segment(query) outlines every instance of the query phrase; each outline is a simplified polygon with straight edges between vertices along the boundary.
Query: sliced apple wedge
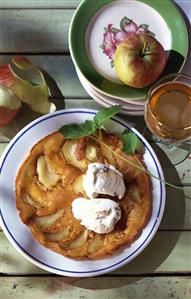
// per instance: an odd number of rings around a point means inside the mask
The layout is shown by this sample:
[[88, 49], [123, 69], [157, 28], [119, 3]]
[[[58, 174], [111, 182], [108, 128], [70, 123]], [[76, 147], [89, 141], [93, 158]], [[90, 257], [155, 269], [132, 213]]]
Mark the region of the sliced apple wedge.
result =
[[81, 232], [75, 239], [71, 241], [71, 240], [68, 242], [64, 242], [66, 243], [61, 244], [61, 247], [65, 249], [74, 249], [80, 247], [87, 241], [88, 237], [88, 230], [85, 230]]
[[36, 224], [42, 228], [46, 229], [47, 228], [51, 227], [59, 218], [63, 216], [65, 209], [63, 209], [65, 208], [61, 209], [50, 215], [44, 216], [42, 217], [38, 217], [36, 215], [33, 219]]
[[43, 155], [39, 157], [37, 161], [37, 167], [36, 169], [38, 177], [39, 182], [47, 188], [49, 189], [50, 188], [55, 185], [58, 181], [60, 177], [53, 171], [48, 167], [46, 162], [45, 157], [44, 155]]
[[91, 144], [87, 145], [87, 146], [85, 150], [85, 155], [87, 159], [93, 162], [97, 161], [98, 160], [97, 155], [97, 147], [95, 145]]
[[46, 238], [51, 241], [56, 242], [61, 242], [61, 241], [69, 238], [70, 234], [70, 226], [64, 226], [62, 230], [56, 233], [53, 233], [45, 234]]
[[72, 186], [73, 190], [73, 191], [76, 195], [79, 194], [85, 195], [85, 192], [83, 186], [83, 180], [85, 175], [83, 174], [81, 175], [79, 175], [75, 180]]
[[77, 149], [77, 142], [74, 140], [69, 140], [71, 141], [66, 141], [62, 149], [65, 158], [67, 162], [67, 163], [81, 170], [85, 170], [83, 169], [87, 168], [88, 162], [88, 160], [84, 158], [80, 160], [77, 159], [75, 154]]
[[25, 203], [34, 208], [40, 209], [45, 207], [39, 203], [35, 202], [27, 193], [24, 193], [22, 197], [22, 199]]

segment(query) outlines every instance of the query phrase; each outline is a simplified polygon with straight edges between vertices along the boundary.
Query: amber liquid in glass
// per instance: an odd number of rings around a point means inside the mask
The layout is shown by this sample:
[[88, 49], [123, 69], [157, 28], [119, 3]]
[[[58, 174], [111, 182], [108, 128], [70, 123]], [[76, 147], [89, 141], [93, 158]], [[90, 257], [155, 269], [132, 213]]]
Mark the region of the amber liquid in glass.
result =
[[170, 141], [174, 143], [186, 140], [191, 137], [191, 87], [183, 83], [179, 82], [168, 82], [158, 87], [151, 92], [150, 99], [147, 103], [146, 106], [145, 120], [148, 126], [151, 131], [155, 135], [160, 139], [165, 141]]

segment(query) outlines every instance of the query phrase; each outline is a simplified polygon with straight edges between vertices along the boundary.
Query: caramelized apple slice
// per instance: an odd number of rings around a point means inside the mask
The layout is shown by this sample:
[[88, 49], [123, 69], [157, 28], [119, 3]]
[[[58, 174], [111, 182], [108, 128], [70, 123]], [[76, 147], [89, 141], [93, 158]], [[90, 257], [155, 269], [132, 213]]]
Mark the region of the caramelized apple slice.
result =
[[63, 244], [61, 244], [61, 247], [64, 249], [73, 249], [81, 247], [87, 240], [88, 238], [88, 231], [87, 229], [83, 231], [73, 240], [68, 242], [66, 242]]
[[48, 168], [52, 169], [52, 171], [53, 171], [59, 175], [62, 175], [64, 171], [64, 168], [66, 164], [63, 153], [61, 152], [60, 151], [60, 150], [62, 147], [64, 140], [63, 136], [61, 134], [57, 133], [55, 133], [53, 138], [47, 140], [44, 145], [44, 152], [45, 158]]
[[50, 188], [55, 185], [58, 181], [59, 180], [59, 176], [53, 171], [48, 167], [46, 162], [45, 157], [44, 155], [43, 155], [39, 157], [37, 161], [37, 167], [36, 169], [38, 177], [39, 182], [47, 188], [49, 189]]
[[63, 228], [58, 232], [50, 233], [46, 233], [45, 236], [48, 240], [55, 242], [61, 242], [61, 246], [64, 246], [64, 244], [68, 244], [78, 237], [82, 230], [83, 230], [83, 226], [79, 225], [75, 225], [73, 222], [69, 221], [67, 224], [63, 225]]
[[53, 233], [45, 234], [45, 237], [49, 240], [55, 242], [59, 242], [63, 240], [64, 239], [68, 238], [70, 234], [70, 226], [64, 226], [62, 230], [56, 233]]
[[76, 195], [80, 194], [85, 195], [85, 192], [83, 186], [83, 180], [85, 175], [83, 174], [81, 175], [79, 175], [75, 180], [72, 186], [73, 190]]
[[90, 144], [86, 146], [85, 153], [86, 158], [91, 161], [94, 162], [98, 160], [97, 155], [97, 147], [94, 145]]
[[38, 209], [39, 207], [40, 209], [43, 208], [45, 207], [39, 203], [34, 201], [27, 193], [24, 193], [22, 197], [22, 200], [27, 204], [30, 206]]
[[75, 154], [77, 149], [77, 141], [73, 140], [69, 140], [71, 141], [66, 141], [62, 149], [63, 153], [68, 164], [69, 164], [81, 170], [83, 170], [87, 167], [88, 163], [88, 160], [84, 158], [79, 160], [77, 159]]
[[93, 238], [89, 240], [88, 249], [88, 253], [92, 254], [96, 254], [100, 249], [104, 247], [104, 243], [105, 237], [103, 235], [95, 234], [94, 234]]
[[65, 209], [63, 208], [54, 213], [53, 214], [41, 217], [39, 217], [35, 216], [33, 219], [34, 223], [38, 226], [43, 229], [43, 228], [45, 229], [51, 227], [59, 218], [63, 216]]

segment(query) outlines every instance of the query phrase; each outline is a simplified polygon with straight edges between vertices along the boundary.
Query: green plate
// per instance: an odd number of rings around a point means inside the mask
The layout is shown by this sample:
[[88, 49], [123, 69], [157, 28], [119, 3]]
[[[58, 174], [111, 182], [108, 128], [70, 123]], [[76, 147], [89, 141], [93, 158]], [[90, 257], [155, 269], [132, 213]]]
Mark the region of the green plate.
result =
[[[109, 58], [103, 52], [100, 47], [100, 41], [103, 40], [104, 29], [102, 22], [106, 28], [111, 23], [120, 28], [120, 22], [122, 17], [121, 12], [123, 9], [123, 16], [132, 19], [132, 14], [134, 11], [133, 19], [136, 19], [137, 25], [148, 23], [150, 30], [156, 33], [156, 38], [159, 39], [166, 51], [169, 53], [166, 67], [162, 75], [180, 71], [185, 61], [188, 50], [188, 35], [186, 26], [182, 16], [175, 4], [170, 0], [157, 1], [149, 0], [136, 1], [122, 0], [113, 1], [111, 0], [83, 0], [77, 9], [71, 21], [69, 33], [69, 46], [72, 59], [76, 67], [94, 88], [105, 94], [115, 98], [139, 99], [146, 97], [149, 87], [139, 89], [120, 84], [111, 79], [107, 74], [109, 67], [107, 66], [106, 74], [98, 69], [104, 65], [109, 64]], [[93, 43], [95, 40], [95, 49], [94, 58], [91, 59], [91, 53], [88, 52], [90, 47], [94, 50], [94, 44], [88, 44], [89, 40], [93, 31], [92, 28], [95, 28]], [[106, 63], [101, 63], [104, 58]], [[94, 59], [98, 54], [98, 60]], [[98, 63], [98, 67], [93, 63]], [[114, 71], [111, 67], [111, 73]], [[110, 8], [113, 9], [113, 14]], [[118, 7], [119, 9], [119, 17], [118, 14]], [[144, 21], [141, 22], [141, 17]], [[101, 32], [99, 29], [101, 25]], [[124, 4], [126, 9], [124, 10]], [[156, 32], [158, 29], [158, 35]], [[96, 39], [96, 33], [98, 39]], [[140, 7], [141, 9], [136, 9]]]

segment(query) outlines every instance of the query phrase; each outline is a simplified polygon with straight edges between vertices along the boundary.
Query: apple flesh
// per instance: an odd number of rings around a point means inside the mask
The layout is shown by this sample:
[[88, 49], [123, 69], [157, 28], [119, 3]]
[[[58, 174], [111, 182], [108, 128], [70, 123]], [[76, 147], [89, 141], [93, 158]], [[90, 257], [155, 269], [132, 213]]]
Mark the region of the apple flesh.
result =
[[116, 50], [114, 57], [114, 64], [116, 72], [120, 80], [127, 85], [133, 87], [138, 88], [142, 88], [147, 86], [154, 82], [159, 76], [162, 72], [166, 64], [166, 56], [165, 51], [161, 44], [153, 37], [149, 35], [144, 33], [145, 34], [135, 34], [131, 35], [119, 44]]
[[21, 102], [20, 101], [11, 91], [6, 88], [2, 86], [0, 86], [0, 128], [5, 126], [13, 120], [17, 114], [21, 106]]

